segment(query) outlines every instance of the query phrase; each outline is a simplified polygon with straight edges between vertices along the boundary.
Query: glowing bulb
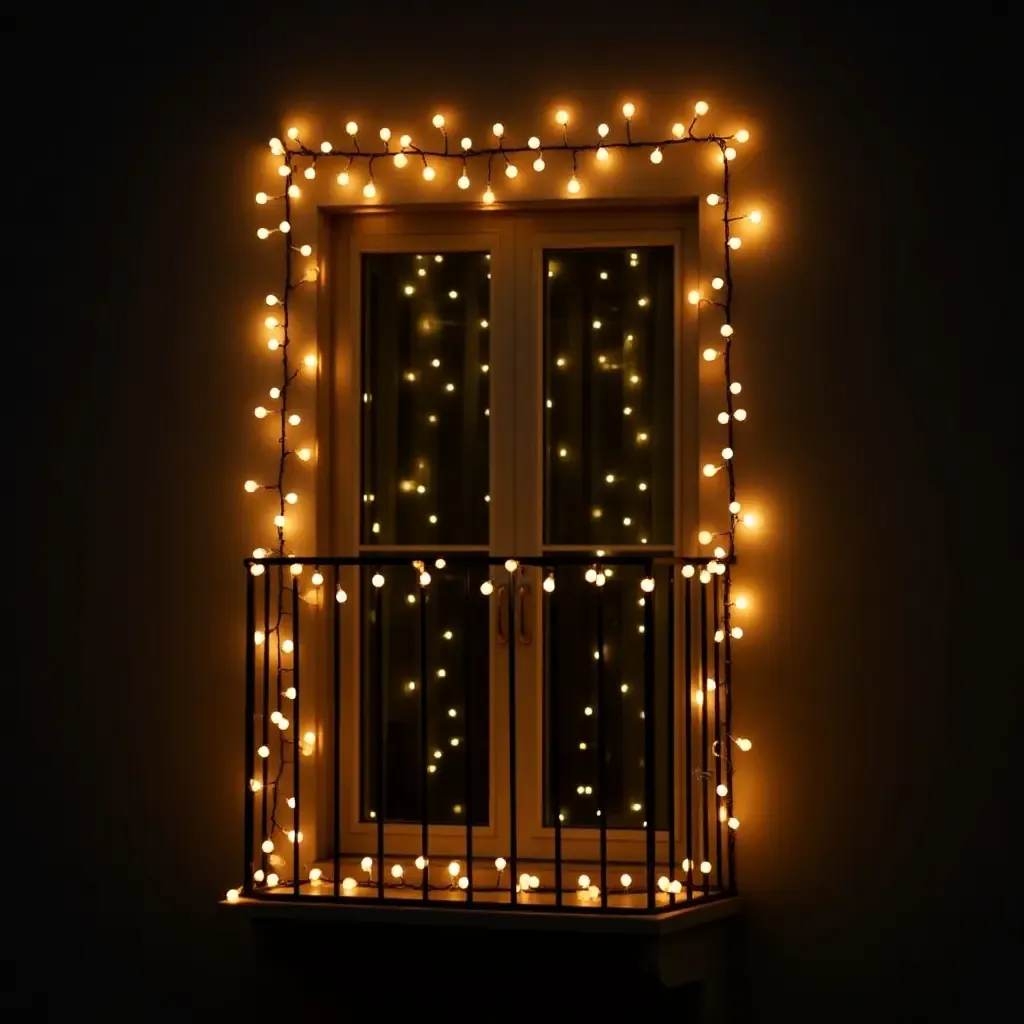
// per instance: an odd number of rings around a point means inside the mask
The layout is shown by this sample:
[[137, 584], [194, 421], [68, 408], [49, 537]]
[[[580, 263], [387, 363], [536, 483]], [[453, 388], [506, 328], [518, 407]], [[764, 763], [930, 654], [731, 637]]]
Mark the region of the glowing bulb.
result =
[[401, 169], [405, 167], [408, 163], [408, 158], [404, 153], [398, 152], [393, 159], [394, 166]]
[[265, 299], [267, 306], [272, 306], [277, 305], [280, 301], [276, 295], [272, 294], [268, 294]]
[[272, 853], [274, 849], [274, 844], [272, 840], [266, 839], [261, 846], [262, 851], [267, 854]]
[[654, 164], [660, 164], [663, 159], [663, 154], [660, 147], [654, 150], [650, 155], [650, 161]]
[[698, 101], [695, 105], [694, 109], [697, 116], [702, 116], [706, 115], [709, 109], [708, 103], [704, 101]]
[[434, 168], [430, 166], [424, 166], [422, 173], [423, 178], [427, 181], [433, 181], [436, 176], [436, 172]]
[[232, 903], [237, 903], [239, 899], [239, 891], [236, 889], [229, 889], [226, 894], [226, 898], [227, 902]]
[[257, 406], [254, 410], [254, 416], [258, 419], [263, 419], [268, 415], [268, 411], [265, 407]]
[[635, 105], [630, 102], [625, 102], [622, 107], [622, 113], [625, 118], [629, 119], [633, 117], [635, 113]]
[[706, 197], [706, 201], [709, 206], [715, 206], [719, 204], [720, 200], [720, 195], [712, 193]]
[[536, 136], [531, 136], [528, 141], [528, 147], [532, 149], [539, 149], [541, 144], [540, 139]]
[[290, 232], [291, 226], [289, 222], [285, 220], [279, 223], [278, 230], [282, 233], [286, 234]]
[[620, 883], [625, 890], [632, 884], [632, 880], [631, 876], [627, 873], [623, 873], [620, 877]]
[[608, 124], [604, 123], [600, 123], [597, 128], [597, 132], [600, 138], [604, 138], [608, 135], [610, 130]]
[[468, 189], [470, 185], [470, 180], [468, 176], [464, 173], [457, 179], [457, 184], [460, 189]]
[[437, 129], [443, 129], [445, 126], [445, 119], [444, 115], [440, 114], [433, 115], [432, 122], [433, 126]]
[[260, 227], [257, 231], [257, 237], [262, 240], [264, 240], [269, 237], [270, 232], [269, 229]]
[[682, 138], [686, 131], [685, 126], [681, 123], [674, 123], [671, 129], [672, 133], [675, 138]]
[[269, 198], [266, 192], [258, 192], [255, 197], [255, 202], [260, 205], [266, 204]]
[[712, 870], [712, 866], [710, 862], [705, 860], [700, 863], [700, 869], [701, 873], [705, 874], [709, 874]]
[[311, 165], [304, 170], [304, 175], [306, 179], [311, 180], [315, 178], [316, 174], [315, 167]]
[[500, 139], [504, 134], [505, 129], [503, 124], [499, 122], [495, 122], [492, 127], [492, 131], [495, 136]]
[[301, 190], [297, 184], [292, 183], [287, 190], [289, 197], [294, 198], [299, 198], [301, 194]]
[[543, 157], [538, 156], [534, 161], [532, 166], [536, 172], [540, 172], [544, 170], [546, 166], [546, 164]]
[[596, 152], [596, 156], [597, 160], [602, 161], [606, 161], [609, 159], [609, 155], [608, 151], [605, 147], [601, 146]]
[[720, 290], [724, 285], [724, 280], [720, 277], [714, 277], [711, 282], [711, 287], [715, 290]]
[[346, 124], [345, 129], [346, 133], [351, 136], [356, 136], [358, 132], [358, 127], [357, 123], [353, 121], [350, 121]]
[[699, 304], [701, 296], [699, 290], [692, 290], [688, 292], [687, 298], [689, 303], [695, 305]]
[[449, 863], [447, 870], [452, 879], [458, 877], [461, 871], [461, 867], [459, 861], [453, 861]]
[[460, 144], [463, 150], [467, 151], [472, 149], [472, 142], [471, 138], [467, 137], [462, 137]]
[[752, 749], [752, 742], [746, 738], [740, 737], [735, 741], [741, 751], [748, 752]]
[[736, 141], [740, 143], [745, 143], [749, 140], [750, 134], [746, 129], [741, 129], [735, 133], [735, 137]]
[[748, 219], [753, 223], [760, 223], [762, 220], [762, 216], [761, 212], [755, 210], [748, 214]]
[[579, 181], [574, 174], [567, 184], [567, 191], [571, 194], [576, 194], [580, 192], [581, 186]]
[[508, 559], [504, 564], [505, 569], [510, 573], [512, 573], [516, 571], [518, 567], [518, 562], [513, 559]]
[[505, 171], [506, 176], [510, 178], [514, 178], [518, 175], [518, 170], [516, 166], [510, 163], [506, 166]]
[[724, 151], [724, 158], [727, 160], [731, 160], [735, 158], [738, 152], [732, 147], [727, 147]]
[[710, 362], [715, 360], [718, 356], [718, 351], [713, 348], [706, 348], [702, 354], [704, 360]]
[[742, 243], [741, 238], [733, 236], [735, 237], [730, 238], [728, 242], [729, 247], [735, 250], [741, 247]]
[[269, 757], [270, 753], [269, 747], [265, 745], [261, 745], [256, 752], [261, 759], [265, 759]]
[[493, 192], [489, 187], [482, 195], [482, 201], [485, 205], [489, 205], [493, 204], [495, 200], [495, 196]]
[[733, 449], [729, 447], [722, 448], [721, 454], [723, 459], [728, 460], [732, 458], [734, 454]]
[[404, 872], [404, 870], [401, 864], [394, 864], [391, 869], [391, 877], [397, 881], [402, 879]]
[[585, 574], [585, 578], [587, 582], [592, 584], [596, 581], [598, 574], [596, 569], [590, 567]]
[[253, 493], [259, 489], [259, 485], [256, 481], [252, 480], [247, 480], [244, 485], [244, 489], [249, 493]]
[[504, 871], [507, 866], [505, 858], [499, 856], [499, 857], [495, 859], [494, 866], [499, 872]]
[[380, 130], [379, 135], [380, 139], [386, 142], [390, 140], [391, 136], [391, 132], [389, 128], [385, 127]]
[[281, 155], [284, 148], [280, 139], [274, 137], [269, 140], [269, 148], [274, 155]]
[[344, 604], [347, 600], [347, 593], [343, 589], [339, 587], [336, 592], [335, 598], [338, 604]]
[[377, 573], [372, 576], [371, 582], [373, 586], [378, 589], [382, 588], [385, 582], [385, 579], [383, 575], [379, 573]]
[[283, 164], [278, 167], [278, 174], [282, 177], [286, 177], [290, 175], [291, 171], [290, 167], [286, 164]]
[[342, 882], [342, 889], [349, 892], [356, 888], [358, 884], [354, 878], [346, 877]]
[[564, 110], [558, 110], [555, 116], [555, 119], [558, 124], [562, 126], [568, 125], [569, 117], [569, 113]]
[[299, 250], [301, 255], [307, 257], [312, 255], [312, 245], [307, 244], [300, 246]]
[[702, 470], [704, 477], [713, 477], [718, 471], [717, 467], [710, 463], [704, 465]]
[[713, 535], [710, 531], [704, 530], [699, 532], [698, 537], [698, 542], [702, 545], [707, 545], [712, 543]]
[[350, 182], [350, 177], [349, 172], [343, 171], [338, 174], [337, 179], [337, 183], [342, 186], [348, 186]]
[[652, 592], [655, 588], [655, 580], [652, 578], [646, 578], [641, 581], [641, 588], [643, 592], [648, 593]]
[[371, 181], [366, 184], [363, 188], [363, 195], [367, 198], [373, 198], [376, 194], [376, 189], [374, 183]]
[[427, 866], [429, 862], [426, 858], [421, 855], [416, 858], [414, 862], [416, 869], [422, 872]]
[[481, 594], [485, 596], [490, 596], [493, 592], [494, 587], [491, 581], [487, 580], [481, 584], [480, 589]]

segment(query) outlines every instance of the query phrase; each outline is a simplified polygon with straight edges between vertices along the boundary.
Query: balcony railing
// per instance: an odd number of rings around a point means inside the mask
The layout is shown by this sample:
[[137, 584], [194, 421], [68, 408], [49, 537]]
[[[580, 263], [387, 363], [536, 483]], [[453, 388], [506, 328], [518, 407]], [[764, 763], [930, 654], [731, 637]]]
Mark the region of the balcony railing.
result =
[[732, 736], [729, 562], [692, 558], [575, 553], [513, 559], [478, 553], [401, 551], [344, 558], [269, 558], [247, 560], [244, 897], [362, 904], [638, 914], [664, 912], [736, 893], [733, 793], [733, 747], [746, 744]]

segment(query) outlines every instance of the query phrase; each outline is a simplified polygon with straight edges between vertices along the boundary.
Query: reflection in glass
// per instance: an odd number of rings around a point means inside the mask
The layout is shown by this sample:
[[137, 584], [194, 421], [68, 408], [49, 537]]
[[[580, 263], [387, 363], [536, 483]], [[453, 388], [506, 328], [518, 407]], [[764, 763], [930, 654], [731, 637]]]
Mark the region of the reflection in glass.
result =
[[544, 263], [545, 480], [544, 493], [544, 543], [548, 545], [673, 545], [674, 459], [674, 249], [670, 246], [651, 247], [547, 250]]
[[[557, 809], [566, 828], [599, 828], [601, 809], [609, 829], [642, 828], [650, 812], [645, 805], [644, 600], [639, 582], [646, 573], [633, 566], [614, 568], [602, 588], [586, 582], [583, 566], [556, 569], [557, 588], [545, 601], [545, 668], [546, 690], [545, 741], [545, 824], [552, 827]], [[669, 625], [666, 601], [654, 601], [655, 752], [655, 828], [665, 828], [668, 819], [667, 760], [668, 738], [667, 696], [670, 677]], [[606, 727], [605, 774], [608, 792], [601, 798], [598, 714], [603, 701]], [[598, 622], [603, 643], [598, 647]], [[660, 588], [665, 574], [657, 576]]]
[[489, 518], [489, 254], [479, 252], [438, 254], [372, 253], [363, 256], [363, 492], [362, 543], [378, 545], [487, 545]]
[[[489, 819], [489, 690], [488, 603], [480, 594], [480, 585], [487, 577], [486, 566], [471, 571], [449, 564], [442, 570], [430, 564], [431, 585], [420, 588], [417, 568], [382, 567], [386, 582], [379, 590], [370, 584], [376, 569], [365, 569], [362, 582], [363, 604], [361, 820], [374, 820], [381, 812], [378, 785], [378, 755], [383, 752], [386, 822], [421, 822], [425, 797], [428, 823], [465, 825], [471, 812], [474, 824], [485, 825]], [[427, 745], [424, 750], [421, 732], [424, 692], [426, 696]], [[420, 596], [426, 597], [426, 629], [421, 631]], [[425, 662], [421, 661], [421, 644], [425, 644]]]

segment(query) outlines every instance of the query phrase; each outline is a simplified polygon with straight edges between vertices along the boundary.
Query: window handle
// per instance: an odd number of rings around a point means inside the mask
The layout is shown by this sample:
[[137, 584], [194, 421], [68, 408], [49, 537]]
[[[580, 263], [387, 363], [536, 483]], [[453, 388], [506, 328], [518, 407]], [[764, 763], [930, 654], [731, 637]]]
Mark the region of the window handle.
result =
[[532, 634], [527, 627], [526, 607], [527, 602], [531, 595], [531, 587], [527, 584], [521, 584], [518, 589], [518, 607], [517, 614], [519, 643], [524, 646], [529, 645], [532, 641]]
[[507, 647], [508, 643], [508, 587], [502, 584], [498, 589], [498, 601], [496, 625], [498, 642], [500, 646]]

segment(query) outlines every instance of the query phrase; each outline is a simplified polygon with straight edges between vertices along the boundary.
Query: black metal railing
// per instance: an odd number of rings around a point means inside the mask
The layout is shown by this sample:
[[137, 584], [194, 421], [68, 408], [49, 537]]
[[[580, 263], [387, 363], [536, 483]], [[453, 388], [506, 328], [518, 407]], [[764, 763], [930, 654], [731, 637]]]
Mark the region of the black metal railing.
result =
[[471, 907], [652, 913], [736, 892], [732, 782], [734, 738], [732, 728], [729, 561], [647, 555], [564, 554], [517, 558], [448, 551], [422, 554], [376, 552], [348, 558], [267, 558], [246, 560], [245, 897]]

